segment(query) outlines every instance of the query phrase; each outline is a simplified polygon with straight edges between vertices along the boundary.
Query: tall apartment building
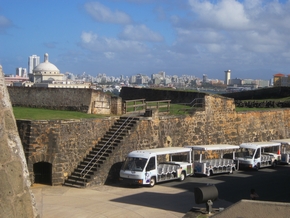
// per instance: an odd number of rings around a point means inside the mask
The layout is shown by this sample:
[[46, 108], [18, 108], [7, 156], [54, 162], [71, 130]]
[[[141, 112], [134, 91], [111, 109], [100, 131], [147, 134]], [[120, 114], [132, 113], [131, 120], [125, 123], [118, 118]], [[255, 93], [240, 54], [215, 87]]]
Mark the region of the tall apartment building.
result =
[[16, 68], [16, 75], [22, 77], [27, 77], [27, 73], [26, 68], [18, 67], [20, 68]]
[[38, 64], [39, 66], [40, 61], [40, 57], [36, 55], [31, 55], [33, 56], [29, 56], [28, 61], [28, 73], [31, 74], [33, 73], [34, 66], [35, 68]]
[[225, 79], [224, 83], [225, 85], [229, 85], [229, 84], [231, 77], [231, 70], [224, 71], [225, 73]]

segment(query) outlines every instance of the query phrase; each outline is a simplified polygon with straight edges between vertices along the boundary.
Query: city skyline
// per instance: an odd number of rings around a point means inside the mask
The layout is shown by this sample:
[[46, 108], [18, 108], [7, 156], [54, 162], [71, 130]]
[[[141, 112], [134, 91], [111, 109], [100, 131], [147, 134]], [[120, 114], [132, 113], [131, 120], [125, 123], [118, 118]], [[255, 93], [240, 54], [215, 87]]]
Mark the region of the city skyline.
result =
[[60, 1], [52, 0], [47, 2], [32, 0], [23, 1], [19, 0], [12, 0], [8, 1], [0, 0], [0, 63], [5, 74], [15, 74], [16, 67], [28, 68], [27, 59], [34, 54], [41, 57], [45, 53], [50, 53], [50, 62], [56, 65], [62, 73], [70, 72], [76, 75], [84, 72], [93, 76], [102, 73], [113, 76], [130, 76], [138, 74], [150, 75], [163, 71], [168, 75], [193, 75], [199, 77], [205, 74], [210, 78], [224, 80], [224, 71], [228, 69], [232, 71], [231, 78], [248, 78], [269, 80], [277, 73], [288, 74], [290, 63], [290, 40], [288, 36], [290, 32], [289, 20], [290, 0], [270, 0], [264, 1], [254, 0], [182, 0], [178, 1], [170, 0], [161, 0], [157, 1], [149, 0], [112, 0], [88, 1], [84, 0], [70, 1]]

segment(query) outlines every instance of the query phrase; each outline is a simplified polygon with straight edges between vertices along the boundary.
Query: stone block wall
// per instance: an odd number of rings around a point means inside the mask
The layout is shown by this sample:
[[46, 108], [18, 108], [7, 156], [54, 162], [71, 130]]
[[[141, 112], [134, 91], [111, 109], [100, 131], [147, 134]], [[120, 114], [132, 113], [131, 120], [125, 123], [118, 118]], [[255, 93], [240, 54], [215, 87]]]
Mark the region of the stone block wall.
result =
[[34, 182], [33, 164], [41, 162], [46, 162], [52, 164], [52, 185], [62, 185], [65, 179], [74, 169], [77, 165], [85, 156], [89, 151], [101, 138], [115, 121], [114, 117], [101, 119], [60, 120], [44, 121], [33, 121], [17, 120], [17, 125], [24, 149], [31, 181]]
[[11, 218], [28, 217], [30, 218], [39, 217], [36, 207], [34, 197], [30, 189], [30, 184], [29, 175], [24, 154], [22, 145], [19, 136], [9, 96], [5, 82], [1, 64], [0, 67], [0, 209], [0, 218]]
[[77, 111], [92, 114], [113, 114], [114, 111], [117, 115], [121, 114], [122, 108], [122, 104], [115, 103], [119, 101], [114, 100], [113, 110], [112, 108], [111, 101], [111, 96], [99, 90], [87, 89], [58, 88], [48, 88], [26, 87], [8, 87], [9, 94], [11, 99], [12, 106], [30, 107], [35, 108], [42, 108], [60, 110]]

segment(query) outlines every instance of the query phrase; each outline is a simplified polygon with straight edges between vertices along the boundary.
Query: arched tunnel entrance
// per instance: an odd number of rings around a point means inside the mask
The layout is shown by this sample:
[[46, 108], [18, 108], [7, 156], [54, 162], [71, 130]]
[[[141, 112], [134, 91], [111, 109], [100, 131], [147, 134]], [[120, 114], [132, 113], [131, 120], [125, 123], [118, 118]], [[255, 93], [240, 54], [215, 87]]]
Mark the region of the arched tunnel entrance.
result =
[[34, 179], [34, 183], [46, 184], [47, 185], [52, 185], [52, 164], [51, 164], [47, 162], [40, 162], [33, 164]]

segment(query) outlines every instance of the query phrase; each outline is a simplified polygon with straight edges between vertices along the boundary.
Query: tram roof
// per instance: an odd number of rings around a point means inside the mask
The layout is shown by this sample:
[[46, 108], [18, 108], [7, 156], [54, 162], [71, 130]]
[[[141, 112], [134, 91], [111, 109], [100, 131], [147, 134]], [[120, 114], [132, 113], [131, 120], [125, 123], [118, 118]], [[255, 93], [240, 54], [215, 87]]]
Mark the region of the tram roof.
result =
[[259, 147], [267, 147], [278, 146], [282, 145], [278, 142], [275, 142], [272, 141], [268, 142], [256, 142], [244, 143], [240, 144], [240, 147], [243, 148], [248, 148], [257, 149]]
[[238, 145], [222, 144], [214, 144], [210, 145], [189, 145], [184, 147], [188, 147], [194, 150], [199, 150], [203, 151], [212, 150], [224, 150], [235, 149], [239, 149], [239, 146]]
[[289, 144], [290, 146], [290, 138], [286, 138], [288, 139], [284, 139], [272, 140], [272, 142], [276, 142], [284, 144]]
[[143, 157], [143, 156], [146, 157], [150, 156], [150, 154], [162, 155], [171, 154], [187, 152], [191, 151], [191, 149], [190, 148], [180, 147], [167, 147], [165, 148], [158, 148], [152, 149], [140, 150], [136, 150], [129, 153], [128, 156]]

